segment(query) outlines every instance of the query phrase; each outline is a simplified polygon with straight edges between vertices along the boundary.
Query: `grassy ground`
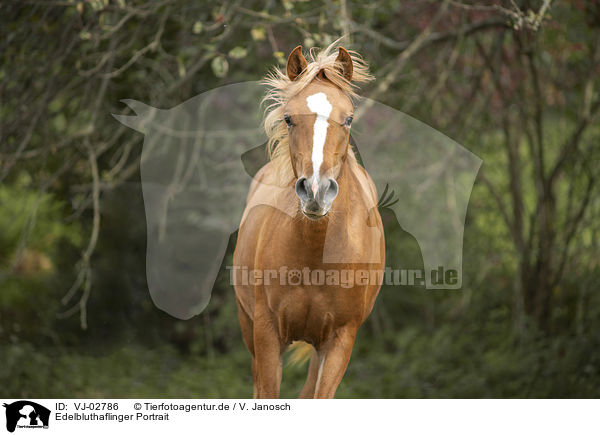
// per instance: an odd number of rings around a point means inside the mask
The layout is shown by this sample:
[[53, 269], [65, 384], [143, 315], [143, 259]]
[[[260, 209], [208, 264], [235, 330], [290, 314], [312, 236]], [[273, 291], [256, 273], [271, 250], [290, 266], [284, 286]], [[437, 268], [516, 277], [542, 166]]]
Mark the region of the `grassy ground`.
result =
[[[484, 329], [480, 330], [481, 340], [465, 339], [458, 325], [449, 325], [429, 334], [422, 330], [408, 329], [384, 340], [370, 340], [365, 331], [359, 339], [348, 370], [336, 396], [341, 398], [517, 397], [597, 397], [600, 386], [600, 356], [598, 339], [565, 337], [518, 342], [511, 340], [494, 340]], [[5, 363], [0, 370], [0, 381], [4, 397], [173, 398], [247, 398], [252, 396], [249, 353], [241, 346], [226, 354], [216, 354], [211, 357], [200, 355], [185, 355], [168, 345], [152, 348], [135, 345], [107, 347], [103, 349], [36, 349], [30, 345], [21, 343], [0, 347]], [[293, 367], [285, 364], [281, 397], [295, 398], [303, 384], [307, 367]]]

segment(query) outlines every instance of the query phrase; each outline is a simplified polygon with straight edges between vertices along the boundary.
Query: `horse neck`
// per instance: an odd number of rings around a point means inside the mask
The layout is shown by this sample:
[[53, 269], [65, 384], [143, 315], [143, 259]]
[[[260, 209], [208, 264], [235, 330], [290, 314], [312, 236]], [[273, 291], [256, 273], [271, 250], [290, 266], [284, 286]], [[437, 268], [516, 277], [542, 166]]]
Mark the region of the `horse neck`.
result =
[[[353, 154], [347, 157], [341, 169], [337, 180], [339, 188], [339, 194], [332, 206], [332, 216], [335, 217], [334, 222], [340, 225], [347, 225], [350, 216], [362, 207], [367, 207], [366, 202], [362, 196], [362, 188], [358, 179], [357, 171], [361, 170], [360, 166]], [[354, 153], [349, 147], [348, 153]]]

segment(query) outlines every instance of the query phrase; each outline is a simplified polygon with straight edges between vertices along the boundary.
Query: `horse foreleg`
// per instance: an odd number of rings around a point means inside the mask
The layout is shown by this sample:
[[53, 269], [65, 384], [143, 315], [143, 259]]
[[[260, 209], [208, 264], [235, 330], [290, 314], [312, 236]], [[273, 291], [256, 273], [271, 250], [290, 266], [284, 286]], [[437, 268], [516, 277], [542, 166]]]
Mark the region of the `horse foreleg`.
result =
[[315, 389], [318, 376], [319, 364], [319, 358], [317, 352], [313, 349], [309, 365], [308, 374], [306, 381], [302, 390], [298, 398], [306, 399], [304, 398], [314, 398]]
[[314, 398], [333, 398], [340, 382], [345, 372], [349, 362], [357, 331], [355, 328], [346, 327], [337, 330], [334, 336], [329, 343], [319, 350], [319, 367]]
[[236, 301], [238, 306], [238, 317], [241, 329], [242, 335], [243, 340], [246, 346], [252, 357], [252, 367], [253, 389], [253, 397], [257, 399], [257, 383], [256, 366], [254, 346], [253, 330], [254, 330], [253, 322], [249, 316], [244, 310], [239, 300], [238, 301], [236, 297]]
[[283, 347], [276, 328], [270, 316], [266, 315], [262, 316], [255, 314], [254, 325], [254, 340], [256, 379], [256, 398], [278, 398], [279, 396], [282, 371], [282, 361]]

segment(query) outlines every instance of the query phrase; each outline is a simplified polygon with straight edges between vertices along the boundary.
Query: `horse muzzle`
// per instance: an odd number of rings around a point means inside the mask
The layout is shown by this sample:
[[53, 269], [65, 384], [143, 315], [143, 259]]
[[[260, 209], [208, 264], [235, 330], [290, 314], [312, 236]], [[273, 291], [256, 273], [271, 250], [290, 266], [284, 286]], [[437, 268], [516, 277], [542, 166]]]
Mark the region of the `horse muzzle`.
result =
[[303, 214], [310, 219], [315, 220], [322, 218], [328, 213], [334, 200], [337, 196], [339, 191], [338, 183], [332, 178], [325, 178], [319, 179], [313, 176], [309, 178], [300, 177], [296, 183], [295, 188], [296, 193], [300, 200]]

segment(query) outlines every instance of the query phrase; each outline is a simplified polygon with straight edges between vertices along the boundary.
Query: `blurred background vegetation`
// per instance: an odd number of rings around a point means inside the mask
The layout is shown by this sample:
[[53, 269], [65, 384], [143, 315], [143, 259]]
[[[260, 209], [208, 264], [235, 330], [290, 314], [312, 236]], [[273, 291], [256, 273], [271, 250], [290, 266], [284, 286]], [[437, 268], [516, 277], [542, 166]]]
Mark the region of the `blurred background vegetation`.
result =
[[[72, 0], [10, 1], [0, 3], [0, 383], [4, 397], [252, 397], [250, 359], [240, 336], [233, 291], [224, 272], [218, 279], [208, 308], [189, 321], [176, 320], [154, 307], [146, 285], [145, 262], [146, 228], [139, 176], [142, 135], [119, 124], [110, 113], [128, 113], [120, 99], [130, 98], [167, 109], [219, 85], [261, 78], [274, 65], [284, 66], [287, 55], [295, 46], [322, 47], [345, 34], [343, 45], [362, 54], [377, 79], [361, 93], [403, 111], [441, 131], [480, 156], [484, 162], [471, 196], [465, 230], [462, 291], [429, 291], [418, 288], [383, 288], [371, 317], [361, 329], [348, 371], [336, 397], [386, 398], [479, 397], [597, 397], [600, 390], [599, 220], [600, 124], [600, 2], [593, 0], [511, 0], [472, 2], [467, 0], [297, 1]], [[402, 231], [389, 211], [384, 210], [390, 262], [402, 257]], [[282, 396], [295, 397], [302, 385], [306, 368], [285, 366]]]

